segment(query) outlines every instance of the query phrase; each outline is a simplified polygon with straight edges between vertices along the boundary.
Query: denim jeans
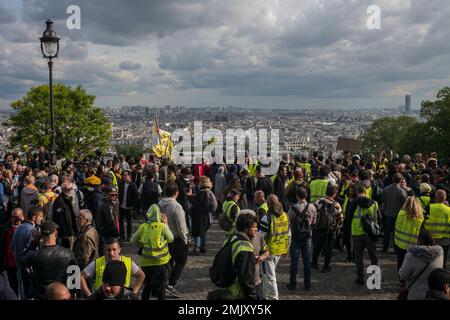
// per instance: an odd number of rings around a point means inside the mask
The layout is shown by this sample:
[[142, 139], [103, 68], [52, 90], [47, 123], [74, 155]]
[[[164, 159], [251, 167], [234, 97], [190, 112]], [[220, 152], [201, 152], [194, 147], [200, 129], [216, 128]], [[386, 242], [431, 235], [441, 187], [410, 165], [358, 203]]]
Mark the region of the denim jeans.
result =
[[302, 255], [303, 264], [304, 284], [305, 287], [311, 287], [311, 265], [310, 267], [311, 259], [311, 244], [312, 242], [310, 238], [309, 240], [298, 242], [292, 242], [290, 249], [291, 260], [290, 267], [290, 284], [295, 287], [297, 283], [298, 264], [300, 256], [300, 251]]
[[263, 263], [262, 268], [263, 266], [263, 288], [266, 300], [277, 300], [279, 299], [277, 283], [276, 274], [276, 267], [281, 257], [280, 255], [270, 255]]
[[207, 238], [206, 236], [206, 232], [201, 236], [194, 237], [194, 241], [195, 247], [200, 248], [206, 248], [206, 242]]
[[385, 225], [384, 234], [383, 248], [384, 250], [388, 250], [389, 248], [392, 236], [391, 236], [394, 230], [396, 219], [395, 217], [385, 217], [385, 222], [384, 220]]

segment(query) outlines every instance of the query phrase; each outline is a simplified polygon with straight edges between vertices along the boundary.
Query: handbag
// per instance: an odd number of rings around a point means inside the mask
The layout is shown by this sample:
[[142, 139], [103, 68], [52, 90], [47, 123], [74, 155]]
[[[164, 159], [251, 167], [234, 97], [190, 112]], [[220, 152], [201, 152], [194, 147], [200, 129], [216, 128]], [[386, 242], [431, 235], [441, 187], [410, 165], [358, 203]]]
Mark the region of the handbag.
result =
[[421, 271], [413, 280], [410, 284], [409, 287], [407, 286], [401, 289], [401, 290], [397, 298], [397, 300], [407, 300], [407, 299], [410, 289], [412, 286], [421, 275], [423, 274], [430, 264], [431, 263], [427, 263], [426, 265]]

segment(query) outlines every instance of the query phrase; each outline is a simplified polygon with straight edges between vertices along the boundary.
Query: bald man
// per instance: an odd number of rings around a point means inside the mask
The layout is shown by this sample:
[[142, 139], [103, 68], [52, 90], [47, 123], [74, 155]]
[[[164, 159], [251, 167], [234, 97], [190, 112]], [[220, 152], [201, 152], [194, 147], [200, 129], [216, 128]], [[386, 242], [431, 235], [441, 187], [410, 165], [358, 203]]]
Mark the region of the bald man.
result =
[[425, 229], [431, 233], [436, 244], [442, 246], [444, 253], [444, 263], [443, 268], [445, 269], [447, 260], [450, 243], [450, 207], [445, 204], [446, 200], [446, 193], [443, 189], [438, 189], [435, 194], [435, 203], [430, 204], [429, 209], [429, 216], [425, 223]]
[[54, 282], [49, 285], [48, 285], [46, 290], [45, 293], [45, 299], [48, 300], [70, 300], [71, 296], [71, 295], [68, 289], [63, 283], [58, 282]]
[[265, 195], [263, 191], [261, 190], [259, 190], [255, 192], [254, 197], [254, 205], [256, 209], [257, 215], [260, 221], [263, 216], [267, 214], [268, 208], [265, 198]]

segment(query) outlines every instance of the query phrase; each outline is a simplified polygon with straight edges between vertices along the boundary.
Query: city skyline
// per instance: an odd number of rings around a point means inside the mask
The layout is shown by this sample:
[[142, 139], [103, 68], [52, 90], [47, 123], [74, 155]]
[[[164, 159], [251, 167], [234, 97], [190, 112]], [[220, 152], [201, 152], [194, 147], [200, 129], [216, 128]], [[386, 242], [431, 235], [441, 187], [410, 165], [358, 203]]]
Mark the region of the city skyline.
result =
[[[412, 94], [411, 110], [418, 110], [421, 101], [434, 99], [438, 90], [449, 84], [449, 44], [446, 40], [446, 31], [450, 25], [450, 8], [442, 1], [334, 1], [228, 1], [206, 0], [184, 1], [135, 1], [133, 6], [119, 1], [76, 1], [80, 9], [80, 29], [68, 30], [67, 19], [72, 15], [66, 11], [72, 1], [0, 0], [0, 36], [2, 41], [0, 53], [0, 108], [7, 108], [12, 101], [22, 97], [30, 87], [48, 83], [46, 65], [40, 53], [38, 40], [45, 28], [44, 21], [48, 18], [55, 20], [55, 29], [61, 39], [61, 51], [54, 65], [54, 80], [69, 85], [83, 85], [89, 93], [97, 96], [97, 105], [104, 107], [119, 107], [123, 105], [181, 105], [189, 107], [208, 106], [220, 106], [309, 109], [394, 108], [403, 102], [406, 94]], [[381, 29], [370, 30], [367, 26], [368, 8], [372, 3], [380, 7]]]

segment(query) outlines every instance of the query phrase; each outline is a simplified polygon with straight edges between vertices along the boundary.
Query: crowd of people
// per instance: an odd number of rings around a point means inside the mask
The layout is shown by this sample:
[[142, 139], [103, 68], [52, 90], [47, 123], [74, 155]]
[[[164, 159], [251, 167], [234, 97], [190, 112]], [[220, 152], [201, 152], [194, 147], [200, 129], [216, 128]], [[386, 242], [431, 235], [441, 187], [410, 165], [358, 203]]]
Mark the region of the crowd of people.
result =
[[[0, 165], [0, 299], [122, 299], [126, 300], [180, 298], [177, 286], [189, 256], [205, 255], [208, 249], [208, 230], [215, 220], [224, 231], [224, 243], [215, 260], [226, 257], [227, 261], [217, 268], [229, 266], [226, 285], [216, 283], [220, 288], [209, 293], [208, 299], [278, 299], [277, 265], [282, 258], [290, 258], [289, 290], [298, 290], [299, 260], [303, 267], [303, 290], [310, 291], [314, 269], [326, 273], [333, 272], [333, 250], [346, 250], [346, 263], [355, 264], [355, 283], [366, 285], [364, 254], [366, 247], [372, 265], [378, 265], [378, 249], [390, 255], [392, 246], [397, 259], [400, 299], [450, 299], [447, 261], [450, 239], [450, 159], [438, 160], [437, 154], [408, 156], [401, 157], [391, 152], [364, 157], [347, 153], [339, 158], [327, 157], [316, 151], [309, 157], [284, 155], [276, 174], [269, 177], [263, 174], [263, 165], [246, 158], [246, 164], [212, 164], [207, 161], [189, 166], [179, 165], [151, 156], [126, 159], [123, 155], [106, 161], [100, 156], [75, 160], [63, 160], [60, 167], [50, 165], [50, 154], [41, 146], [38, 151], [25, 157], [7, 153]], [[80, 288], [68, 286], [68, 269], [77, 265], [81, 271]], [[140, 257], [139, 263], [121, 253], [121, 244], [126, 242], [135, 247]], [[132, 228], [135, 220], [140, 223], [136, 231]], [[381, 248], [376, 247], [378, 238], [382, 240]]]

